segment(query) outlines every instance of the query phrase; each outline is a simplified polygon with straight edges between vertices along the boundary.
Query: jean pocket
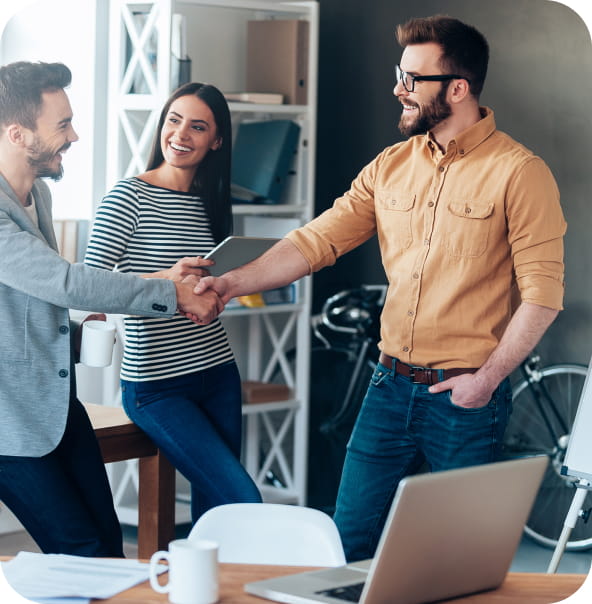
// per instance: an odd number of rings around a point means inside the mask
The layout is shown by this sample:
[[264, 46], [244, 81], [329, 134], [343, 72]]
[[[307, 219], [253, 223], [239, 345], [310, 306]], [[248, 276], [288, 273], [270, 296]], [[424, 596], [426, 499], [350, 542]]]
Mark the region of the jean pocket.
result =
[[142, 388], [142, 382], [126, 382], [121, 385], [122, 391], [122, 401], [125, 409], [130, 412], [135, 408], [141, 408], [146, 406], [153, 402], [157, 401], [161, 398], [157, 392], [150, 388]]
[[374, 370], [371, 379], [371, 385], [374, 386], [379, 387], [389, 375], [390, 371], [386, 367], [379, 363]]
[[451, 391], [446, 391], [446, 399], [451, 407], [458, 411], [471, 414], [472, 412], [473, 414], [480, 413], [485, 411], [489, 411], [494, 408], [495, 408], [496, 404], [495, 398], [493, 398], [486, 404], [482, 406], [478, 407], [465, 407], [457, 404], [452, 400], [452, 396]]

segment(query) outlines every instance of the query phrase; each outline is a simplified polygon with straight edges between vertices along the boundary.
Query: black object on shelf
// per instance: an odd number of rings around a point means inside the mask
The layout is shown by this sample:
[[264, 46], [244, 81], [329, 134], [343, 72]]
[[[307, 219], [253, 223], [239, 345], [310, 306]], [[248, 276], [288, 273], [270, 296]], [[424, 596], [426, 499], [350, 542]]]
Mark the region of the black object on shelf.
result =
[[234, 194], [233, 202], [279, 203], [282, 195], [298, 143], [300, 128], [296, 123], [290, 120], [270, 120], [258, 122], [244, 122], [239, 125], [233, 149], [232, 160], [232, 183], [257, 195], [257, 198], [246, 199]]

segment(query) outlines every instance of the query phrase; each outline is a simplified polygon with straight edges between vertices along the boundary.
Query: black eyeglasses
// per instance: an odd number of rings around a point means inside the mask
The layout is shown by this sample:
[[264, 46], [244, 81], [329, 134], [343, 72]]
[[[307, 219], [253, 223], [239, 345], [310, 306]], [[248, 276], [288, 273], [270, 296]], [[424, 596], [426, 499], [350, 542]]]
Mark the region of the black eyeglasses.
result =
[[396, 67], [396, 78], [397, 82], [401, 82], [407, 92], [414, 92], [415, 82], [422, 81], [445, 81], [453, 79], [465, 79], [470, 85], [470, 80], [464, 76], [453, 74], [429, 75], [422, 76], [418, 75], [412, 75], [402, 70], [398, 64]]

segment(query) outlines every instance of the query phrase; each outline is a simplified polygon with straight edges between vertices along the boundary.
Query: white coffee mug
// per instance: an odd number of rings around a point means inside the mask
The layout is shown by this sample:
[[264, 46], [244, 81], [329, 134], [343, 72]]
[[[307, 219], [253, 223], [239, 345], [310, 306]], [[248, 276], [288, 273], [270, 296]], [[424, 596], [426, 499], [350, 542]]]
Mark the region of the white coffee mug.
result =
[[91, 320], [83, 323], [83, 327], [80, 354], [80, 362], [90, 367], [106, 367], [111, 365], [115, 338], [115, 326], [104, 321], [96, 320]]
[[[212, 604], [218, 601], [218, 544], [212, 541], [204, 540], [177, 539], [169, 543], [169, 551], [158, 551], [153, 554], [150, 561], [150, 583], [152, 588], [159, 593], [168, 593], [170, 602], [174, 604]], [[162, 560], [167, 560], [169, 565], [168, 583], [162, 585], [158, 582], [157, 565]]]

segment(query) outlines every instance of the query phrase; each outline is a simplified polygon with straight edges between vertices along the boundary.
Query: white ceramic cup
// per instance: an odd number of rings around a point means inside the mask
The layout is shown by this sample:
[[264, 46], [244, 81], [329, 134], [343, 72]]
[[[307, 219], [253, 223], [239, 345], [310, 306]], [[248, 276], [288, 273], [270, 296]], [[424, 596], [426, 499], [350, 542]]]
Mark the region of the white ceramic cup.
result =
[[111, 365], [115, 338], [115, 326], [104, 321], [96, 320], [91, 320], [83, 323], [83, 327], [80, 354], [80, 362], [85, 365], [91, 367], [106, 367]]
[[[203, 540], [178, 539], [169, 543], [169, 551], [158, 551], [153, 554], [150, 561], [150, 583], [152, 588], [159, 593], [169, 593], [169, 602], [176, 604], [212, 604], [218, 601], [218, 545], [215, 541]], [[157, 565], [162, 560], [167, 560], [169, 565], [168, 583], [162, 585], [158, 582]]]

